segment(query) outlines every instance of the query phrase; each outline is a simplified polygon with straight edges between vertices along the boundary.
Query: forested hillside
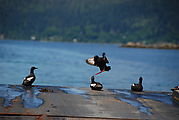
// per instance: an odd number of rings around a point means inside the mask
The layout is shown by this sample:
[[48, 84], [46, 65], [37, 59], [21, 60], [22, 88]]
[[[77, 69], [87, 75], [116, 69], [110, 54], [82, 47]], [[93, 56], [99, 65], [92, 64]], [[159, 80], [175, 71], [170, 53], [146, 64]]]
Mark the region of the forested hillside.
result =
[[164, 42], [179, 43], [179, 0], [0, 0], [0, 39], [19, 39], [28, 40], [32, 39], [37, 40], [46, 40], [69, 41], [90, 42], [121, 43], [125, 43], [129, 41], [136, 42], [153, 43]]

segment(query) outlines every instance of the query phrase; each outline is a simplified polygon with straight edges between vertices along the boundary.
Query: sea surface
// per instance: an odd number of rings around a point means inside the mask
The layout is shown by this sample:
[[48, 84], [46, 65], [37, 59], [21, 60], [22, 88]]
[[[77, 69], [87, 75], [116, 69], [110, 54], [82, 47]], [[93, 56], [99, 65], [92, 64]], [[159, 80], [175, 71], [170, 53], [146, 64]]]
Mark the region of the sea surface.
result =
[[179, 50], [154, 49], [132, 48], [122, 48], [115, 44], [103, 44], [81, 43], [54, 42], [25, 41], [14, 40], [0, 40], [0, 84], [22, 84], [23, 78], [27, 76], [29, 72], [31, 66], [35, 66], [39, 68], [35, 72], [37, 78], [33, 85], [44, 85], [78, 87], [89, 87], [90, 81], [90, 77], [96, 73], [99, 72], [99, 68], [86, 64], [85, 60], [96, 55], [101, 56], [102, 52], [105, 52], [109, 60], [109, 65], [112, 67], [111, 71], [102, 73], [96, 76], [95, 75], [95, 80], [103, 84], [104, 88], [115, 89], [130, 89], [131, 84], [138, 82], [138, 78], [142, 76], [144, 80], [143, 79], [143, 84], [144, 90], [157, 91], [170, 91], [170, 89], [178, 85], [179, 85]]

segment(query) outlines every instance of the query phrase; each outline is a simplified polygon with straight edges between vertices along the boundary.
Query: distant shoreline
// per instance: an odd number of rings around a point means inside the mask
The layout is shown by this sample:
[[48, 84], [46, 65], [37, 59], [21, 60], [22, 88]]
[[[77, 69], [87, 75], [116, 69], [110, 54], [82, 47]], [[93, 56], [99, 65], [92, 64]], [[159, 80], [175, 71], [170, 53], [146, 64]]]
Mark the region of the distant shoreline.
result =
[[107, 43], [103, 42], [105, 43], [97, 42], [82, 42], [78, 41], [80, 42], [66, 41], [60, 41], [50, 40], [52, 41], [46, 40], [25, 40], [9, 39], [0, 39], [0, 41], [4, 41], [8, 40], [12, 41], [10, 40], [15, 41], [27, 41], [42, 42], [59, 42], [74, 43], [84, 43], [99, 44], [117, 44], [121, 47], [132, 48], [145, 48], [160, 49], [179, 49], [179, 44], [169, 43], [160, 43], [146, 44], [138, 42], [127, 42], [126, 44], [112, 43]]
[[179, 49], [179, 44], [168, 43], [164, 43], [152, 44], [146, 44], [138, 42], [129, 42], [125, 44], [120, 45], [122, 46], [121, 47], [136, 48], [147, 48], [162, 49]]

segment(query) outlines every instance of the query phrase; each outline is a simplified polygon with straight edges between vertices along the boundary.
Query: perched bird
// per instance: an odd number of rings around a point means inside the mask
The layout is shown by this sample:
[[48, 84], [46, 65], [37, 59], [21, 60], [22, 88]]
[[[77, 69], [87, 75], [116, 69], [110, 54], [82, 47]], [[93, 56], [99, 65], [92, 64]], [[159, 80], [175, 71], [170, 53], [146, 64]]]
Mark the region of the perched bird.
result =
[[31, 67], [30, 72], [30, 74], [26, 77], [24, 79], [22, 85], [27, 86], [31, 86], [33, 82], [34, 82], [36, 78], [34, 72], [35, 69], [39, 69], [35, 67]]
[[104, 87], [103, 86], [101, 83], [97, 82], [94, 81], [95, 77], [94, 79], [94, 76], [91, 77], [91, 82], [90, 86], [92, 90], [100, 90]]
[[139, 92], [143, 91], [142, 81], [143, 79], [141, 76], [139, 79], [139, 83], [137, 84], [135, 83], [131, 85], [131, 90], [134, 91], [139, 91]]
[[179, 90], [179, 86], [175, 86], [175, 87], [171, 89], [172, 91], [177, 90]]

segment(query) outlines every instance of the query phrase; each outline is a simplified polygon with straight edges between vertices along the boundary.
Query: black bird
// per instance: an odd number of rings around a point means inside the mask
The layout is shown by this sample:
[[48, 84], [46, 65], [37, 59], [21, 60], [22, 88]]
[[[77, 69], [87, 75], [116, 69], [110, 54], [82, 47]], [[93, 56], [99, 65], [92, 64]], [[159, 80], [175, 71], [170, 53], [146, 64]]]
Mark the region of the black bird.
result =
[[22, 85], [27, 86], [31, 86], [33, 82], [34, 82], [36, 78], [34, 72], [35, 69], [39, 69], [35, 67], [31, 67], [30, 72], [30, 74], [26, 77], [24, 79]]
[[109, 62], [106, 56], [105, 57], [105, 53], [102, 53], [102, 57], [94, 56], [94, 64], [101, 69], [99, 70], [102, 71], [108, 71], [112, 68], [111, 67], [106, 65], [108, 62], [109, 64]]
[[99, 67], [100, 71], [101, 72], [99, 72], [94, 75], [97, 75], [103, 72], [111, 70], [111, 67], [106, 65], [108, 62], [109, 64], [109, 62], [106, 56], [105, 57], [105, 53], [102, 53], [102, 57], [97, 56], [97, 55], [88, 59], [86, 59], [86, 63], [90, 65], [97, 66], [95, 67]]
[[94, 81], [95, 77], [94, 79], [94, 76], [91, 77], [91, 82], [90, 86], [92, 90], [99, 90], [100, 91], [103, 87], [103, 85], [101, 83], [97, 82]]
[[140, 92], [143, 91], [142, 81], [143, 79], [141, 76], [139, 79], [139, 83], [137, 84], [135, 83], [131, 85], [131, 89], [132, 91], [136, 91]]

